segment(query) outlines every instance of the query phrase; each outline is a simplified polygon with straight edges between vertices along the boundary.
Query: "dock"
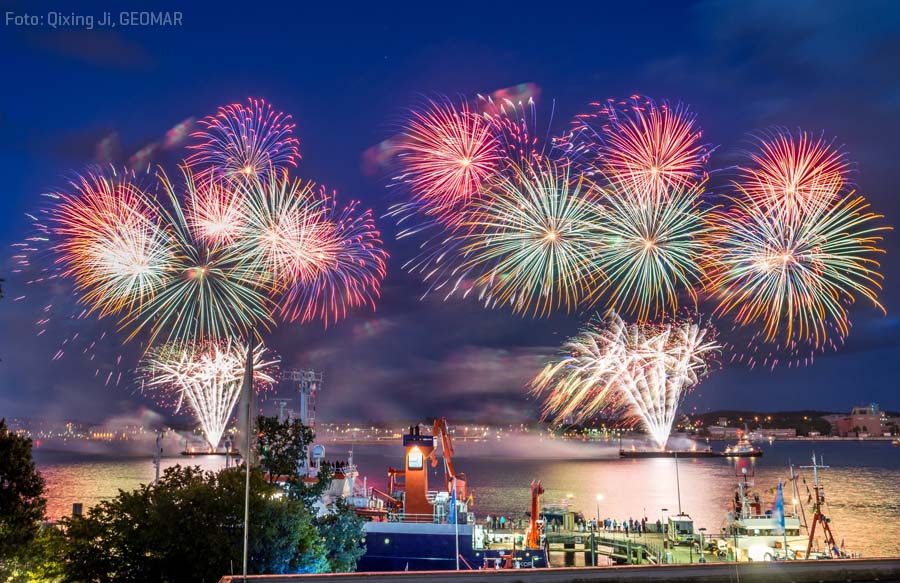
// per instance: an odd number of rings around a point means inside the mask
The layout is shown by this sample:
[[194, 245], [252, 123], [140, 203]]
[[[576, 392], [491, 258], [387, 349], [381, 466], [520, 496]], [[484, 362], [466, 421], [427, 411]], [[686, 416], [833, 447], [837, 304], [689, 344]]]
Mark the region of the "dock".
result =
[[565, 559], [566, 566], [573, 566], [571, 560], [574, 555], [584, 554], [584, 565], [592, 565], [591, 552], [592, 540], [597, 565], [688, 564], [704, 562], [708, 563], [723, 562], [720, 558], [709, 552], [700, 553], [697, 549], [689, 545], [668, 545], [660, 533], [646, 532], [639, 535], [630, 534], [626, 536], [623, 532], [592, 531], [565, 531], [547, 533], [546, 537], [548, 542], [551, 558], [560, 553], [567, 555]]
[[[566, 583], [623, 582], [708, 583], [726, 581], [739, 581], [743, 583], [777, 583], [900, 582], [900, 559], [837, 559], [833, 560], [739, 563], [716, 563], [681, 565], [658, 565], [502, 570], [362, 573], [307, 575], [267, 575], [249, 576], [246, 581], [254, 583], [387, 583], [393, 582], [410, 583]], [[219, 583], [242, 583], [242, 576], [225, 576]]]

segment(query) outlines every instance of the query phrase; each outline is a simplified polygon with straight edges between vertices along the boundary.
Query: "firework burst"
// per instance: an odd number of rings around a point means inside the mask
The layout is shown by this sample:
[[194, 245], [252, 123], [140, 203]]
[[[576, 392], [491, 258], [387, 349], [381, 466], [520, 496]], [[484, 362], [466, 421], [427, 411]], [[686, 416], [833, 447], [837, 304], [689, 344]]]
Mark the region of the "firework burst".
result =
[[323, 229], [321, 241], [314, 246], [317, 269], [311, 273], [311, 277], [298, 279], [283, 295], [279, 304], [279, 313], [285, 320], [305, 322], [318, 319], [326, 324], [345, 318], [349, 309], [366, 305], [374, 306], [374, 302], [380, 295], [380, 285], [386, 274], [387, 253], [384, 249], [370, 209], [358, 213], [358, 202], [352, 201], [338, 212], [333, 195], [325, 199], [322, 224], [327, 225], [327, 229]]
[[[188, 192], [187, 220], [192, 232], [212, 246], [233, 244], [246, 225], [246, 200], [241, 189], [234, 187], [231, 182], [223, 179], [213, 171], [200, 172], [200, 178], [191, 181], [193, 187]], [[209, 174], [204, 179], [203, 174]]]
[[[167, 278], [161, 290], [138, 311], [134, 312], [120, 322], [122, 328], [129, 331], [129, 340], [146, 329], [149, 345], [158, 342], [217, 341], [246, 336], [259, 325], [267, 329], [274, 323], [271, 314], [272, 302], [264, 284], [265, 278], [235, 245], [210, 244], [192, 230], [183, 210], [178, 189], [161, 170], [158, 175], [168, 205], [158, 204], [158, 211], [163, 220], [173, 252], [173, 259], [167, 267]], [[199, 184], [186, 166], [183, 170], [183, 187], [188, 194], [188, 199], [194, 198]]]
[[264, 278], [273, 289], [280, 292], [296, 283], [303, 285], [316, 277], [319, 271], [333, 263], [334, 225], [326, 216], [326, 199], [313, 183], [289, 179], [286, 174], [278, 178], [270, 177], [267, 181], [251, 180], [242, 185], [243, 197], [247, 202], [243, 228], [238, 246], [250, 269]]
[[496, 171], [502, 161], [499, 150], [499, 143], [492, 131], [491, 123], [472, 111], [464, 101], [458, 108], [448, 100], [430, 101], [422, 110], [413, 110], [403, 131], [398, 159], [401, 174], [395, 179], [407, 185], [412, 197], [412, 204], [418, 211], [443, 223], [454, 223], [458, 216], [458, 212], [480, 189], [484, 181]]
[[156, 217], [150, 210], [146, 196], [124, 176], [103, 176], [99, 174], [88, 174], [72, 183], [74, 193], [50, 195], [57, 203], [49, 214], [50, 229], [59, 235], [55, 250], [63, 267], [62, 275], [74, 278], [77, 291], [81, 292], [80, 301], [102, 316], [138, 310], [161, 290], [174, 252]]
[[594, 260], [599, 269], [609, 278], [609, 285], [594, 287], [590, 301], [597, 301], [602, 298], [610, 309], [635, 315], [641, 321], [666, 315], [674, 315], [679, 309], [679, 295], [684, 292], [696, 306], [697, 290], [703, 279], [702, 262], [707, 251], [706, 239], [709, 229], [706, 220], [708, 212], [699, 201], [703, 185], [671, 193], [663, 198], [634, 196], [617, 189], [613, 186], [605, 191], [601, 221], [602, 239], [597, 246]]
[[773, 213], [766, 203], [741, 190], [739, 196], [732, 198], [728, 209], [715, 213], [714, 247], [718, 252], [710, 258], [710, 287], [720, 299], [716, 310], [719, 315], [731, 314], [739, 325], [759, 324], [763, 327], [762, 341], [788, 347], [800, 342], [819, 349], [826, 342], [828, 330], [833, 329], [842, 337], [849, 333], [848, 307], [858, 297], [866, 298], [882, 310], [877, 298], [882, 278], [875, 255], [884, 252], [878, 246], [886, 229], [875, 222], [882, 217], [869, 211], [869, 206], [862, 197], [849, 195], [826, 204], [820, 204], [789, 216]]
[[472, 218], [457, 235], [464, 259], [459, 271], [468, 274], [477, 274], [474, 285], [489, 305], [509, 304], [518, 313], [545, 316], [562, 306], [573, 310], [588, 293], [591, 286], [604, 278], [593, 260], [600, 231], [598, 227], [600, 210], [591, 184], [580, 177], [574, 179], [567, 169], [545, 159], [539, 163], [517, 166], [491, 183], [489, 194], [484, 201], [475, 203]]
[[595, 169], [609, 176], [625, 191], [644, 198], [664, 197], [669, 193], [687, 190], [703, 178], [710, 148], [701, 143], [702, 133], [697, 124], [696, 116], [685, 107], [635, 96], [625, 102], [609, 101], [595, 104], [596, 111], [578, 117], [579, 134], [590, 142], [588, 149], [593, 152]]
[[807, 132], [800, 131], [796, 136], [782, 128], [757, 135], [758, 151], [749, 153], [750, 163], [740, 168], [741, 176], [740, 182], [745, 194], [757, 200], [759, 205], [775, 212], [790, 216], [809, 211], [813, 213], [818, 206], [830, 204], [839, 197], [846, 183], [850, 165], [845, 154], [822, 136], [817, 138]]
[[246, 104], [235, 103], [220, 108], [216, 115], [210, 116], [199, 122], [203, 129], [190, 134], [200, 142], [188, 147], [196, 152], [187, 159], [189, 165], [215, 168], [230, 178], [238, 176], [261, 177], [296, 165], [299, 158], [299, 141], [291, 135], [295, 125], [291, 120], [291, 116], [276, 111], [263, 100], [248, 99]]
[[563, 346], [563, 356], [557, 362], [548, 364], [532, 383], [533, 394], [544, 398], [544, 417], [554, 419], [558, 422], [568, 419], [574, 422], [581, 422], [601, 413], [623, 416], [627, 421], [640, 423], [660, 448], [664, 448], [674, 422], [677, 409], [687, 391], [697, 384], [708, 368], [707, 361], [719, 348], [710, 338], [709, 331], [687, 321], [665, 325], [627, 324], [614, 313], [607, 318], [596, 318]]
[[[145, 379], [145, 388], [154, 391], [161, 391], [168, 395], [174, 394], [177, 400], [176, 411], [186, 402], [195, 416], [208, 443], [213, 450], [217, 448], [239, 398], [245, 369], [245, 350], [241, 345], [231, 342], [210, 342], [212, 343], [167, 344], [148, 353], [142, 362], [141, 371]], [[260, 344], [255, 347], [253, 353], [254, 380], [258, 388], [272, 384], [279, 360], [267, 356], [265, 348]]]

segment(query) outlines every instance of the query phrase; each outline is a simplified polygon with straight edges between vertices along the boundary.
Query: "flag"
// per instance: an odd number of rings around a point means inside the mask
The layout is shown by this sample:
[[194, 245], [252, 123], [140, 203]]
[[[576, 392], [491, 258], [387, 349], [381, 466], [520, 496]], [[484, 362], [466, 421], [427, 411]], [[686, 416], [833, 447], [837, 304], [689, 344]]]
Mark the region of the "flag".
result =
[[774, 507], [773, 516], [776, 522], [776, 532], [779, 534], [785, 534], [785, 523], [784, 504], [782, 483], [780, 481], [777, 489], [777, 493]]
[[455, 476], [453, 479], [451, 492], [449, 514], [448, 519], [451, 525], [456, 523], [457, 490]]
[[[247, 354], [238, 415], [238, 437], [237, 446], [241, 456], [251, 466], [256, 465], [256, 428], [257, 406], [256, 394], [253, 387], [253, 380], [254, 372], [253, 368], [254, 354], [252, 333], [247, 340]], [[249, 449], [248, 446], [248, 433], [249, 435]]]

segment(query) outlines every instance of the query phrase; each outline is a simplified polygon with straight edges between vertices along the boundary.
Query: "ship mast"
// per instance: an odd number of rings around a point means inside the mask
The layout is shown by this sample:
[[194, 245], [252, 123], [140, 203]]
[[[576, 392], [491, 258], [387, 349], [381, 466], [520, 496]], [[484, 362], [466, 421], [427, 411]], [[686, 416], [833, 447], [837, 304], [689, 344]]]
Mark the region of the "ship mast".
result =
[[824, 515], [822, 509], [824, 502], [824, 487], [819, 484], [818, 470], [826, 468], [821, 460], [817, 463], [814, 452], [812, 458], [812, 466], [802, 466], [800, 467], [813, 469], [814, 487], [814, 513], [811, 524], [809, 528], [809, 538], [805, 557], [809, 558], [815, 538], [816, 528], [817, 524], [821, 524], [824, 535], [824, 541], [827, 551], [830, 556], [837, 556], [839, 553], [828, 520]]

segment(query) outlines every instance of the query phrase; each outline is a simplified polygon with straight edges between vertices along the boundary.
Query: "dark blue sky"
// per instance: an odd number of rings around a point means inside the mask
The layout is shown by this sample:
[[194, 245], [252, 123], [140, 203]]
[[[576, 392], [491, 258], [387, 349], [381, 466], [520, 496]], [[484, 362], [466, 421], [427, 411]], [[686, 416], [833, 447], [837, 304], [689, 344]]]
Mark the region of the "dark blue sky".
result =
[[[261, 96], [295, 117], [303, 158], [297, 174], [334, 186], [343, 198], [360, 198], [380, 216], [391, 201], [383, 178], [364, 176], [361, 152], [392, 134], [406, 107], [425, 96], [485, 93], [529, 81], [542, 88], [541, 111], [546, 115], [555, 99], [554, 126], [560, 129], [590, 101], [640, 94], [686, 102], [699, 116], [706, 140], [719, 146], [711, 166], [728, 166], [749, 132], [775, 124], [825, 132], [845, 145], [855, 163], [857, 188], [895, 225], [898, 217], [897, 157], [900, 139], [900, 5], [890, 1], [769, 1], [761, 2], [590, 2], [580, 7], [558, 4], [373, 3], [366, 9], [343, 3], [240, 3], [224, 8], [217, 2], [193, 2], [183, 8], [183, 27], [95, 29], [6, 26], [0, 30], [0, 61], [4, 78], [0, 116], [0, 246], [5, 249], [30, 233], [24, 213], [42, 205], [40, 194], [63, 186], [72, 173], [93, 162], [99, 140], [115, 134], [123, 160], [185, 118], [203, 116], [228, 103]], [[376, 313], [361, 312], [325, 333], [317, 326], [284, 326], [268, 340], [287, 362], [323, 369], [329, 379], [320, 405], [323, 418], [393, 418], [415, 415], [521, 417], [534, 407], [525, 400], [522, 385], [589, 314], [561, 316], [548, 321], [522, 320], [502, 310], [487, 311], [469, 302], [418, 301], [424, 287], [399, 269], [413, 250], [394, 241], [394, 227], [384, 218], [379, 223], [392, 256], [382, 302]], [[845, 407], [875, 400], [887, 408], [900, 409], [897, 380], [900, 375], [900, 292], [896, 234], [888, 233], [884, 262], [886, 317], [861, 302], [853, 311], [855, 326], [843, 351], [819, 357], [812, 367], [770, 371], [731, 367], [716, 371], [689, 400], [690, 406], [772, 409]], [[73, 349], [58, 361], [50, 360], [73, 325], [62, 320], [52, 334], [35, 335], [47, 299], [64, 306], [67, 290], [62, 285], [36, 292], [10, 273], [11, 261], [3, 262], [7, 297], [0, 304], [0, 415], [45, 415], [100, 419], [148, 404], [124, 378], [117, 389], [93, 377], [96, 366], [111, 368], [116, 349], [98, 351], [100, 362], [87, 362]], [[119, 14], [113, 3], [3, 2], [3, 10], [16, 13]], [[96, 337], [109, 323], [80, 322], [84, 337]], [[125, 371], [136, 355], [126, 348], [120, 368]], [[170, 165], [180, 151], [157, 160]]]

